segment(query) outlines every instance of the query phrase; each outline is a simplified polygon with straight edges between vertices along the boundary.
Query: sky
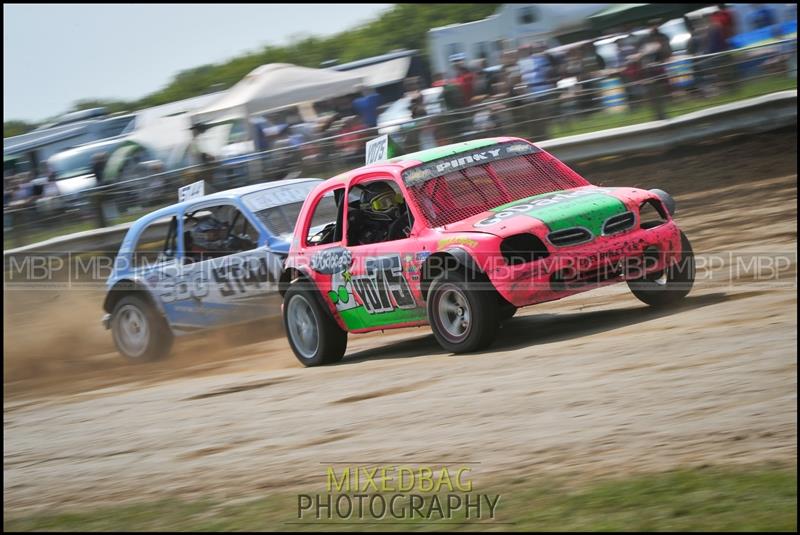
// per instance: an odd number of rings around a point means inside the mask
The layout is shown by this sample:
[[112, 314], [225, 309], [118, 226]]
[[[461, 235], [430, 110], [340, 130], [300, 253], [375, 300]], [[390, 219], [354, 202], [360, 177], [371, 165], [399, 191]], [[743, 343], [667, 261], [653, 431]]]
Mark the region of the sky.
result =
[[221, 62], [243, 53], [257, 50], [266, 45], [285, 45], [293, 35], [327, 35], [340, 32], [377, 17], [393, 4], [193, 4], [107, 5], [87, 4], [7, 5], [3, 6], [4, 21], [3, 110], [4, 121], [14, 119], [36, 122], [66, 112], [75, 101], [89, 98], [136, 99], [164, 87], [177, 72], [204, 64]]

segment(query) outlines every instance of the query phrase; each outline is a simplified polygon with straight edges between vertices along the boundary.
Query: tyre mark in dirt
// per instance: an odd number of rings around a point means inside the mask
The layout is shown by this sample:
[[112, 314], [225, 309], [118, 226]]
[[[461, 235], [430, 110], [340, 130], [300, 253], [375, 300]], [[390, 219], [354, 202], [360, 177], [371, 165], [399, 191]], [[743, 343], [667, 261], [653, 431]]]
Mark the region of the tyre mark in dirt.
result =
[[213, 391], [192, 396], [182, 399], [182, 401], [190, 401], [202, 399], [241, 392], [251, 390], [262, 388], [285, 382], [291, 380], [288, 378], [275, 378], [264, 381], [240, 385], [236, 385]]
[[437, 380], [430, 380], [423, 383], [418, 383], [388, 388], [384, 389], [351, 396], [348, 396], [331, 402], [332, 404], [351, 403], [396, 394], [412, 391], [435, 383]]
[[104, 459], [117, 456], [129, 454], [138, 453], [140, 450], [132, 449], [127, 450], [123, 450], [107, 452], [102, 452], [95, 455], [81, 456], [72, 455], [68, 456], [60, 456], [37, 460], [23, 459], [16, 461], [5, 461], [3, 465], [15, 466], [22, 468], [27, 468], [33, 466], [51, 462], [66, 461], [91, 461], [99, 459]]
[[310, 441], [302, 443], [297, 445], [297, 447], [301, 447], [317, 446], [347, 439], [357, 435], [354, 433], [337, 433], [339, 434], [326, 435]]

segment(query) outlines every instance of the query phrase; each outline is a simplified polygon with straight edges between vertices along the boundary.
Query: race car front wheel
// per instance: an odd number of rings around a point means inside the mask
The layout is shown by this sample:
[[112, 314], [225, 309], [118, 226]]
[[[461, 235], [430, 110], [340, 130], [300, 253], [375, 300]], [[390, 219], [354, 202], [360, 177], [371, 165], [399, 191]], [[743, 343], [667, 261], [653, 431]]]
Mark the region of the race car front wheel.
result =
[[455, 353], [462, 353], [480, 350], [489, 346], [496, 336], [500, 319], [496, 295], [488, 280], [468, 281], [463, 271], [447, 271], [432, 281], [427, 301], [427, 314], [434, 335], [442, 348]]
[[283, 317], [285, 330], [291, 347], [298, 361], [306, 367], [316, 366], [338, 362], [343, 358], [347, 343], [347, 332], [342, 330], [336, 323], [327, 311], [323, 309], [314, 289], [306, 283], [300, 282], [291, 285], [284, 296]]
[[112, 313], [111, 322], [112, 337], [119, 352], [131, 362], [147, 362], [161, 359], [169, 353], [173, 342], [173, 336], [166, 322], [148, 301], [137, 295], [128, 295], [119, 300]]
[[692, 288], [695, 277], [695, 265], [692, 247], [687, 237], [681, 231], [681, 254], [679, 260], [663, 271], [646, 275], [640, 279], [628, 281], [629, 287], [637, 298], [651, 306], [667, 306], [683, 299]]

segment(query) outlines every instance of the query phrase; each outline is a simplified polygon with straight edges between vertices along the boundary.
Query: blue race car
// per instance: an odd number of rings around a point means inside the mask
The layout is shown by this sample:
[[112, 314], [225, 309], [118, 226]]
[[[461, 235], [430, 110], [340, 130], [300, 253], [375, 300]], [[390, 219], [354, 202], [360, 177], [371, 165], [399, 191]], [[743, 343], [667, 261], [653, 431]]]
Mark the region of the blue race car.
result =
[[152, 361], [166, 356], [170, 351], [174, 336], [251, 321], [281, 313], [277, 285], [297, 217], [304, 200], [322, 180], [316, 179], [294, 179], [252, 185], [188, 199], [142, 217], [131, 226], [122, 243], [106, 286], [108, 290], [103, 306], [107, 313], [103, 319], [104, 326], [111, 330], [114, 342], [120, 353], [131, 361]]

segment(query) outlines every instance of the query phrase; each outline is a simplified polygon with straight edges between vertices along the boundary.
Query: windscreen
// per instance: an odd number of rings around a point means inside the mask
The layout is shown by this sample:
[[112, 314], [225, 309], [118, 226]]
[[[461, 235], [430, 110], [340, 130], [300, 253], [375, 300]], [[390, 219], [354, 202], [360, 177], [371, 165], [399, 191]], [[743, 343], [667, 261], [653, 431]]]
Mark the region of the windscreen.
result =
[[522, 142], [511, 142], [486, 147], [440, 159], [408, 169], [403, 174], [403, 179], [431, 227], [437, 227], [457, 222], [510, 202], [541, 194], [589, 185], [587, 181], [553, 156], [532, 145]]
[[244, 195], [241, 199], [244, 203], [274, 235], [284, 235], [292, 233], [301, 208], [307, 196], [319, 185], [320, 181], [314, 180], [283, 186], [266, 188], [262, 190]]

